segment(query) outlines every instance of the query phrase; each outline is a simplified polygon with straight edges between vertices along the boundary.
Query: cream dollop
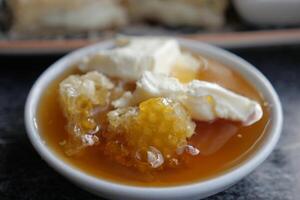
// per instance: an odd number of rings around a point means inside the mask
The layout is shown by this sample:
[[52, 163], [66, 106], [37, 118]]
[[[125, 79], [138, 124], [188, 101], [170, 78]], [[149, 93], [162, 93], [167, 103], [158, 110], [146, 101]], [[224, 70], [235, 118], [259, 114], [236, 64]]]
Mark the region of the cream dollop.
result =
[[222, 87], [216, 84], [204, 81], [194, 80], [186, 84], [181, 84], [176, 78], [150, 72], [145, 72], [137, 82], [136, 90], [131, 94], [127, 94], [119, 99], [114, 103], [115, 107], [123, 107], [131, 105], [135, 105], [150, 98], [161, 96], [177, 100], [183, 104], [190, 113], [193, 119], [203, 121], [211, 121], [219, 118], [242, 122], [245, 125], [250, 125], [258, 121], [263, 116], [262, 108], [258, 102], [237, 94]]
[[170, 73], [172, 67], [181, 54], [178, 42], [173, 39], [158, 38], [146, 37], [132, 37], [116, 43], [121, 45], [116, 48], [108, 50], [104, 50], [100, 51], [95, 54], [85, 58], [79, 65], [79, 69], [85, 72], [87, 71], [96, 70], [107, 75], [112, 77], [116, 77], [120, 78], [124, 80], [134, 81], [138, 80], [145, 71], [151, 71], [157, 73], [166, 74]]

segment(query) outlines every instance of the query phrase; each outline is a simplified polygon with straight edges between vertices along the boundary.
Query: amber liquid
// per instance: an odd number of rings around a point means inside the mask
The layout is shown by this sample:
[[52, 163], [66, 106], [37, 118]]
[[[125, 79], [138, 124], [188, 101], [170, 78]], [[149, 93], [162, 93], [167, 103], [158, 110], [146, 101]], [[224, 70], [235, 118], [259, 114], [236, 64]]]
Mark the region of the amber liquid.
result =
[[[61, 110], [58, 100], [58, 85], [61, 80], [72, 73], [79, 73], [75, 70], [67, 73], [52, 83], [45, 92], [41, 99], [37, 116], [38, 126], [46, 145], [50, 147], [54, 152], [66, 162], [86, 173], [93, 176], [106, 179], [112, 181], [126, 184], [142, 186], [166, 186], [177, 185], [194, 182], [207, 179], [216, 176], [232, 169], [247, 159], [257, 148], [262, 140], [269, 121], [269, 109], [266, 105], [263, 98], [257, 90], [240, 75], [223, 65], [209, 59], [208, 64], [208, 69], [201, 71], [196, 75], [198, 79], [217, 83], [224, 87], [255, 100], [259, 102], [263, 107], [264, 114], [262, 119], [256, 123], [248, 127], [244, 127], [237, 123], [223, 120], [208, 123], [204, 122], [197, 122], [197, 127], [196, 132], [188, 142], [192, 144], [200, 149], [200, 155], [188, 158], [188, 162], [175, 168], [170, 168], [152, 172], [146, 174], [135, 169], [126, 167], [119, 164], [106, 157], [97, 146], [89, 148], [77, 156], [67, 156], [59, 142], [67, 139], [68, 134], [65, 129], [66, 121]], [[186, 75], [183, 79], [187, 79]]]

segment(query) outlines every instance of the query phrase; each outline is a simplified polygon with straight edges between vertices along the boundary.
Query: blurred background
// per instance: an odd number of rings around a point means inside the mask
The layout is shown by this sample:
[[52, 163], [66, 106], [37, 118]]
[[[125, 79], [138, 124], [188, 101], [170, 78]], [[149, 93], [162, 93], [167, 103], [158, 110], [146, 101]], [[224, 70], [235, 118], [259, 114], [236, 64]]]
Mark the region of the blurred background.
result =
[[98, 198], [74, 186], [45, 164], [35, 151], [27, 138], [23, 120], [24, 106], [28, 93], [33, 83], [44, 70], [63, 55], [75, 49], [121, 35], [160, 35], [181, 37], [209, 43], [225, 48], [250, 62], [260, 70], [271, 82], [279, 94], [282, 102], [285, 118], [282, 136], [275, 150], [268, 159], [253, 173], [237, 184], [224, 192], [209, 198], [209, 200], [230, 200], [234, 199], [245, 200], [288, 200], [299, 199], [300, 193], [300, 174], [299, 170], [300, 162], [300, 56], [300, 0], [0, 0], [0, 153], [0, 200], [54, 200], [58, 199], [71, 200], [93, 200]]
[[65, 52], [121, 34], [126, 35], [170, 35], [195, 39], [225, 47], [241, 47], [286, 44], [300, 42], [300, 0], [294, 0], [177, 0], [51, 0], [0, 0], [1, 4], [0, 17], [0, 53], [42, 53]]

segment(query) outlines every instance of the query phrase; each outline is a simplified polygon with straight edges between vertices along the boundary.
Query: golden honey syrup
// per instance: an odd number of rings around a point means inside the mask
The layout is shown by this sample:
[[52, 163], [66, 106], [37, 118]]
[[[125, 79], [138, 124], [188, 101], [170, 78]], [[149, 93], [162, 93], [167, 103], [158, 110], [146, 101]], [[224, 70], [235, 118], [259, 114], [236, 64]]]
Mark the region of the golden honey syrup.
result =
[[[64, 148], [65, 141], [68, 141], [69, 137], [66, 127], [68, 123], [61, 108], [59, 100], [59, 83], [64, 79], [71, 74], [81, 74], [76, 70], [68, 72], [56, 80], [46, 89], [44, 94], [41, 99], [37, 115], [38, 127], [47, 146], [66, 162], [86, 173], [93, 176], [106, 179], [112, 181], [131, 185], [146, 186], [167, 186], [185, 184], [207, 179], [222, 174], [240, 164], [256, 149], [264, 136], [264, 133], [267, 128], [269, 119], [269, 108], [260, 93], [238, 73], [223, 65], [211, 59], [206, 59], [206, 67], [196, 72], [189, 71], [185, 71], [179, 66], [175, 68], [172, 74], [183, 82], [187, 82], [193, 79], [197, 79], [216, 83], [237, 93], [257, 101], [262, 105], [263, 111], [263, 118], [251, 126], [243, 126], [239, 123], [225, 120], [217, 120], [213, 122], [196, 122], [195, 133], [186, 142], [200, 150], [199, 154], [195, 156], [184, 153], [178, 156], [180, 163], [171, 167], [161, 167], [156, 170], [150, 170], [135, 167], [133, 162], [126, 156], [130, 154], [131, 147], [125, 149], [116, 143], [122, 141], [122, 137], [111, 137], [111, 134], [106, 132], [102, 133], [104, 140], [111, 140], [105, 143], [101, 142], [101, 137], [98, 144], [84, 149], [77, 154], [71, 155], [67, 154]], [[148, 123], [152, 121], [147, 112], [154, 109], [145, 107], [157, 102], [161, 101], [161, 99], [153, 99], [140, 105], [140, 109], [145, 112], [140, 114], [139, 119], [144, 119]], [[154, 139], [150, 139], [145, 136], [141, 137], [135, 134], [138, 139], [145, 142], [149, 141], [157, 145], [172, 144], [167, 141], [162, 142]], [[146, 130], [139, 126], [134, 126], [128, 131], [140, 131], [146, 134], [151, 126], [145, 125]], [[98, 116], [100, 121], [106, 121], [105, 117], [108, 109]], [[162, 139], [165, 140], [168, 136], [167, 131], [161, 131]], [[179, 131], [177, 135], [182, 138], [183, 133]], [[185, 121], [180, 121], [176, 123], [185, 124]], [[203, 62], [203, 57], [198, 58]]]

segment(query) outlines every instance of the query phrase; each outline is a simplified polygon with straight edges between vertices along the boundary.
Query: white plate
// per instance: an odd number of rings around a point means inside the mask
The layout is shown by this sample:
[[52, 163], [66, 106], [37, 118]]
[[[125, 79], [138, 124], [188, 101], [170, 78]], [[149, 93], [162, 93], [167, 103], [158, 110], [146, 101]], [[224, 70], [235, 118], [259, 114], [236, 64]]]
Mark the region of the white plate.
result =
[[[300, 44], [300, 29], [288, 29], [284, 30], [261, 31], [243, 32], [214, 33], [182, 35], [178, 37], [192, 39], [198, 41], [209, 43], [220, 47], [227, 48], [238, 48], [251, 47], [270, 46], [288, 44]], [[30, 55], [53, 54], [63, 54], [79, 48], [99, 42], [104, 40], [104, 38], [99, 38], [95, 39], [73, 39], [51, 40], [0, 40], [0, 55]]]

